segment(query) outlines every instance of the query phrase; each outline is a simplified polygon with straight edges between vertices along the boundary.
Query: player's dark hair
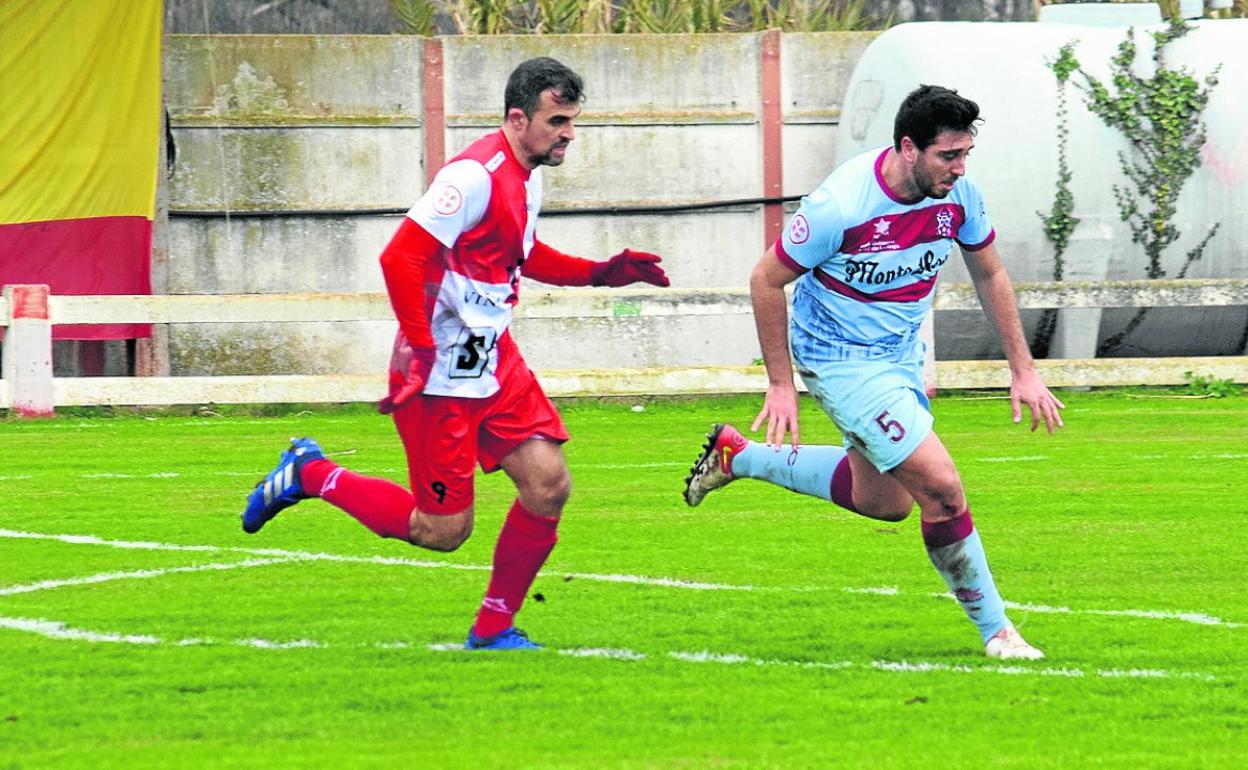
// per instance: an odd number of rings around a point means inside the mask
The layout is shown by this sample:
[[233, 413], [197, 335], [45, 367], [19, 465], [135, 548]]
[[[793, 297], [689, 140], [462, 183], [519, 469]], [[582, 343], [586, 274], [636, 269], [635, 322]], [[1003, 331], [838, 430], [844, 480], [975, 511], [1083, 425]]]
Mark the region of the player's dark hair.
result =
[[541, 93], [553, 88], [560, 103], [579, 103], [584, 97], [582, 79], [572, 70], [555, 59], [548, 57], [539, 57], [523, 62], [509, 76], [505, 91], [504, 118], [512, 108], [520, 108], [529, 118], [540, 105]]
[[894, 125], [894, 149], [900, 152], [902, 138], [908, 136], [919, 150], [926, 149], [942, 131], [949, 130], [975, 135], [978, 123], [982, 120], [979, 116], [979, 106], [973, 101], [957, 94], [955, 90], [933, 85], [921, 85], [905, 98], [898, 109]]

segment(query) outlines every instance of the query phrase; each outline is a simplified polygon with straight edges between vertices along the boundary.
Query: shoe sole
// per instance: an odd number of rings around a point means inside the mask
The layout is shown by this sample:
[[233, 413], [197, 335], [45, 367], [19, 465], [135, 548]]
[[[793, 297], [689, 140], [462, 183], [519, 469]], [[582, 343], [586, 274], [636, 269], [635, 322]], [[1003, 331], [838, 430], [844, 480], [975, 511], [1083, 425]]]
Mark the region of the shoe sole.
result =
[[682, 496], [688, 506], [693, 507], [701, 503], [701, 499], [697, 503], [690, 501], [690, 487], [701, 466], [710, 459], [716, 459], [714, 449], [720, 435], [725, 428], [725, 424], [716, 423], [706, 436], [707, 442], [703, 447], [704, 451], [697, 461], [692, 466], [689, 474], [685, 480], [685, 489]]

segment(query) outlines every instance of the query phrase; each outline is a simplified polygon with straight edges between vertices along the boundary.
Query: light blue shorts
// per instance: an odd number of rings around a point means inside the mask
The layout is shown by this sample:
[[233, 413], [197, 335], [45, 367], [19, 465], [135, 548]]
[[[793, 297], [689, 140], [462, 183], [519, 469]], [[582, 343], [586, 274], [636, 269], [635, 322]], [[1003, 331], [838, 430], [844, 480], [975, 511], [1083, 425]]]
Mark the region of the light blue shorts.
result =
[[792, 348], [798, 371], [810, 392], [843, 434], [845, 446], [856, 448], [882, 473], [891, 470], [912, 454], [932, 430], [933, 420], [922, 376], [926, 345], [915, 336], [873, 344], [856, 343], [833, 336], [814, 337], [808, 330], [794, 324], [791, 330]]

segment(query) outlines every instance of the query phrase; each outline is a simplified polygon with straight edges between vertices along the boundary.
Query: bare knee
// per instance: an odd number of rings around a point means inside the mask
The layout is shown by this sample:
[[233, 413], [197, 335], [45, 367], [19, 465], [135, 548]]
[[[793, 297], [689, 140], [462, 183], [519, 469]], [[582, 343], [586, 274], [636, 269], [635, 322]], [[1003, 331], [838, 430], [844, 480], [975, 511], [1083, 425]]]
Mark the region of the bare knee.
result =
[[449, 516], [434, 516], [415, 512], [412, 516], [410, 528], [409, 542], [413, 545], [441, 552], [451, 552], [456, 550], [471, 536], [473, 529], [473, 519], [471, 512]]
[[559, 516], [570, 497], [572, 484], [570, 474], [564, 469], [534, 479], [518, 492], [524, 506], [535, 514], [551, 517]]
[[947, 520], [955, 517], [964, 512], [966, 508], [965, 494], [957, 473], [932, 479], [925, 486], [919, 501], [923, 518], [933, 520]]

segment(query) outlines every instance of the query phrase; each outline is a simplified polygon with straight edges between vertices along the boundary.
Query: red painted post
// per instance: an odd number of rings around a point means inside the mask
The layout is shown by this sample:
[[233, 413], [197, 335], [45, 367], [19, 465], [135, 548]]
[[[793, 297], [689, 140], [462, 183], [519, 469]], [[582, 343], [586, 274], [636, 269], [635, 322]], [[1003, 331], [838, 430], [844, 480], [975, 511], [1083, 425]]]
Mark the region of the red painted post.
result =
[[8, 388], [10, 409], [20, 417], [49, 417], [53, 415], [52, 353], [52, 341], [48, 302], [49, 285], [5, 285], [4, 292], [10, 316], [3, 341], [3, 382]]
[[[781, 91], [781, 35], [779, 29], [771, 29], [762, 34], [760, 63], [761, 73], [762, 109], [761, 119], [762, 145], [763, 195], [769, 198], [778, 198], [783, 195], [782, 116]], [[764, 207], [764, 249], [770, 247], [779, 237], [783, 228], [784, 212], [783, 203], [766, 203]]]
[[424, 150], [423, 157], [426, 187], [430, 184], [438, 171], [446, 161], [446, 123], [444, 93], [444, 58], [442, 41], [438, 38], [429, 38], [424, 41], [423, 54], [423, 110], [422, 129]]

